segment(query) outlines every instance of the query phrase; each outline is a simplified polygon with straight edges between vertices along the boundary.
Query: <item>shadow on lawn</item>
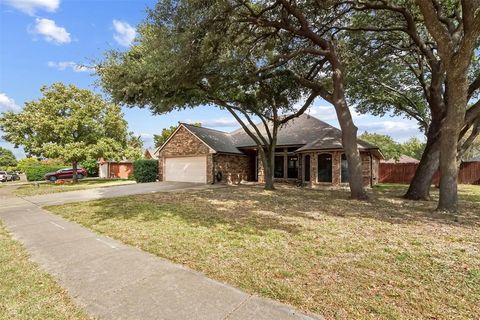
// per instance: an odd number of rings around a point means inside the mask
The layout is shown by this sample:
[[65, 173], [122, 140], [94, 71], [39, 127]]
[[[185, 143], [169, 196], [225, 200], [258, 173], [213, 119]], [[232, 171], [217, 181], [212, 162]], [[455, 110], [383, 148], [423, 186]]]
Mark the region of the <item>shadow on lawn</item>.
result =
[[430, 223], [451, 224], [469, 226], [480, 226], [480, 204], [471, 202], [462, 202], [459, 215], [448, 215], [434, 212], [436, 201], [409, 201], [401, 198], [403, 191], [399, 189], [389, 190], [372, 190], [370, 201], [358, 201], [349, 199], [349, 190], [315, 190], [290, 187], [281, 187], [274, 191], [265, 191], [259, 187], [235, 187], [193, 192], [159, 193], [117, 199], [108, 199], [92, 202], [89, 209], [93, 209], [95, 223], [101, 224], [103, 220], [118, 219], [136, 220], [140, 222], [159, 221], [168, 217], [178, 218], [192, 225], [210, 228], [219, 225], [225, 225], [229, 231], [260, 235], [271, 230], [275, 230], [296, 234], [309, 227], [306, 221], [316, 221], [320, 223], [328, 217], [373, 219], [393, 224]]
[[195, 192], [193, 193], [185, 193], [180, 197], [176, 194], [168, 194], [168, 197], [163, 196], [164, 199], [152, 199], [153, 195], [135, 196], [133, 201], [124, 203], [119, 211], [119, 202], [107, 200], [96, 201], [90, 204], [90, 208], [94, 210], [95, 214], [93, 218], [95, 224], [101, 224], [103, 220], [116, 219], [135, 220], [141, 222], [161, 221], [164, 218], [171, 217], [178, 218], [192, 225], [210, 228], [217, 225], [225, 225], [229, 231], [253, 234], [261, 234], [270, 230], [276, 230], [294, 234], [301, 232], [302, 228], [300, 224], [290, 221], [283, 216], [275, 214], [274, 212], [248, 210], [245, 206], [240, 203], [233, 205], [229, 203], [225, 206], [210, 199], [203, 198], [200, 193]]

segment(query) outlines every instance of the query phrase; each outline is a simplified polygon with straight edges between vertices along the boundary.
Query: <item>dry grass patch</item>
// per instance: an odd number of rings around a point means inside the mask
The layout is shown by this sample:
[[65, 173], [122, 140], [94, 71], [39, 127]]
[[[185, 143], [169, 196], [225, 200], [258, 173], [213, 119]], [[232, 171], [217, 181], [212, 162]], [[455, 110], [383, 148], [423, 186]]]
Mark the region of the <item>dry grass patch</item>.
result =
[[39, 270], [37, 266], [29, 260], [29, 256], [25, 250], [20, 244], [13, 240], [1, 224], [0, 225], [0, 319], [37, 319], [41, 320], [46, 319], [58, 320], [69, 319], [90, 319], [83, 311], [72, 302], [64, 290], [58, 286], [53, 278], [47, 274]]
[[105, 187], [117, 185], [130, 184], [135, 183], [134, 181], [121, 179], [88, 179], [84, 180], [80, 180], [76, 183], [57, 184], [49, 182], [44, 182], [37, 184], [32, 183], [20, 186], [14, 193], [18, 196], [30, 196], [39, 195], [62, 192], [83, 190], [87, 189]]
[[234, 187], [183, 193], [160, 193], [50, 207], [52, 211], [95, 230], [152, 253], [203, 272], [212, 277], [258, 294], [291, 304], [299, 308], [321, 314], [330, 319], [423, 319], [472, 319], [480, 315], [480, 187], [462, 187], [461, 214], [454, 216], [434, 213], [435, 202], [414, 202], [401, 199], [405, 187], [384, 185], [373, 190], [369, 202], [351, 201], [344, 190], [313, 190], [284, 187], [272, 192], [253, 187]]

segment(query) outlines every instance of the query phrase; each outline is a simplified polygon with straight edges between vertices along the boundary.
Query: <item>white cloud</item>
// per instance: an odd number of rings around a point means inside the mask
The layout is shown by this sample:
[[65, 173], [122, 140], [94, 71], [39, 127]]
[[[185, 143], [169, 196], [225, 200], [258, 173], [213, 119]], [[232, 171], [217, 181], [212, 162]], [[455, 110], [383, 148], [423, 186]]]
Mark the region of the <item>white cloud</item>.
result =
[[199, 122], [205, 127], [209, 127], [213, 128], [218, 127], [224, 127], [239, 126], [238, 122], [232, 117], [233, 118], [226, 117], [222, 117], [224, 118], [211, 119], [207, 120], [189, 121], [186, 123], [192, 123]]
[[[325, 106], [322, 105], [318, 106], [312, 106], [306, 113], [311, 115], [323, 121], [336, 121], [337, 119], [337, 115], [335, 109], [332, 105], [328, 106]], [[349, 107], [351, 115], [353, 120], [360, 118], [364, 116], [356, 111], [353, 107]]]
[[134, 135], [139, 135], [141, 138], [143, 142], [144, 146], [144, 148], [150, 148], [154, 146], [154, 143], [153, 134], [149, 133], [137, 133]]
[[71, 68], [74, 72], [93, 72], [94, 68], [78, 64], [72, 61], [58, 61], [60, 62], [49, 61], [48, 64], [49, 67], [54, 68], [60, 71], [63, 71], [67, 69], [67, 68]]
[[70, 33], [64, 28], [56, 25], [55, 21], [49, 19], [43, 18], [37, 18], [35, 27], [33, 31], [35, 33], [43, 36], [46, 41], [55, 43], [60, 44], [70, 43], [71, 41]]
[[0, 93], [0, 109], [3, 111], [15, 111], [13, 112], [19, 111], [21, 110], [20, 106], [17, 105], [13, 99], [9, 97], [4, 93]]
[[57, 10], [60, 4], [60, 0], [6, 0], [7, 4], [25, 13], [30, 15], [34, 15], [37, 10], [44, 10], [49, 12], [53, 12]]
[[409, 131], [413, 129], [418, 129], [418, 126], [416, 124], [406, 121], [378, 121], [376, 122], [372, 122], [360, 124], [358, 125], [361, 129], [370, 130], [383, 130], [387, 132], [396, 132]]
[[388, 121], [371, 121], [375, 118], [371, 116], [369, 118], [370, 122], [358, 123], [357, 125], [359, 129], [359, 135], [365, 131], [372, 133], [376, 133], [389, 135], [397, 141], [402, 142], [407, 140], [412, 137], [416, 137], [424, 141], [425, 136], [420, 131], [416, 122], [412, 120], [398, 118], [397, 121], [386, 120]]
[[336, 120], [337, 116], [333, 107], [334, 106], [312, 106], [307, 112], [307, 114], [309, 114], [323, 121]]
[[116, 33], [115, 33], [113, 37], [117, 43], [121, 45], [126, 47], [130, 46], [134, 39], [136, 35], [136, 29], [126, 22], [117, 20], [113, 20], [113, 26]]

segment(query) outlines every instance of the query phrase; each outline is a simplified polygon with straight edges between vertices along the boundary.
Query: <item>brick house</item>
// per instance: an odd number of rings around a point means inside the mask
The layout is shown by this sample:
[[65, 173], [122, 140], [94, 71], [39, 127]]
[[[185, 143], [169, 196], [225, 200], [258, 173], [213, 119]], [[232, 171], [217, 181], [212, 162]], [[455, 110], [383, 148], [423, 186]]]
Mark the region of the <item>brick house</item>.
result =
[[[177, 129], [170, 137], [155, 153], [159, 158], [159, 181], [178, 181], [197, 182], [210, 184], [222, 182], [231, 183], [239, 183], [243, 181], [253, 181], [264, 182], [262, 164], [259, 158], [256, 145], [251, 137], [246, 134], [242, 128], [230, 133], [192, 125], [181, 123]], [[303, 115], [292, 120], [280, 128], [278, 135], [274, 169], [274, 176], [277, 181], [295, 182], [300, 181], [310, 186], [323, 185], [340, 185], [348, 182], [348, 168], [341, 141], [341, 131], [320, 120], [308, 115]], [[366, 186], [372, 186], [378, 182], [378, 174], [379, 162], [383, 157], [378, 147], [359, 140], [358, 144], [362, 160], [364, 182]]]

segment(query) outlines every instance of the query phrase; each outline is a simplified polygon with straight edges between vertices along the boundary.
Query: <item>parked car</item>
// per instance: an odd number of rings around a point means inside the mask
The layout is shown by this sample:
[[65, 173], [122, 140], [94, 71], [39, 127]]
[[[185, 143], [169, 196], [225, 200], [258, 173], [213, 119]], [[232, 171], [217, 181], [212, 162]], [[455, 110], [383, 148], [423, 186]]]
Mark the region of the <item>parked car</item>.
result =
[[11, 173], [7, 173], [11, 175], [11, 181], [16, 181], [20, 180], [20, 175], [16, 172], [9, 172]]
[[8, 172], [4, 171], [0, 171], [0, 181], [3, 182], [12, 181], [12, 174], [11, 176]]
[[[64, 168], [66, 169], [61, 169], [54, 172], [48, 173], [44, 175], [45, 180], [48, 180], [53, 182], [59, 179], [72, 179], [73, 177], [73, 169], [71, 168]], [[82, 168], [78, 168], [77, 171], [77, 175], [78, 179], [82, 179], [87, 176], [87, 174], [86, 170]]]

